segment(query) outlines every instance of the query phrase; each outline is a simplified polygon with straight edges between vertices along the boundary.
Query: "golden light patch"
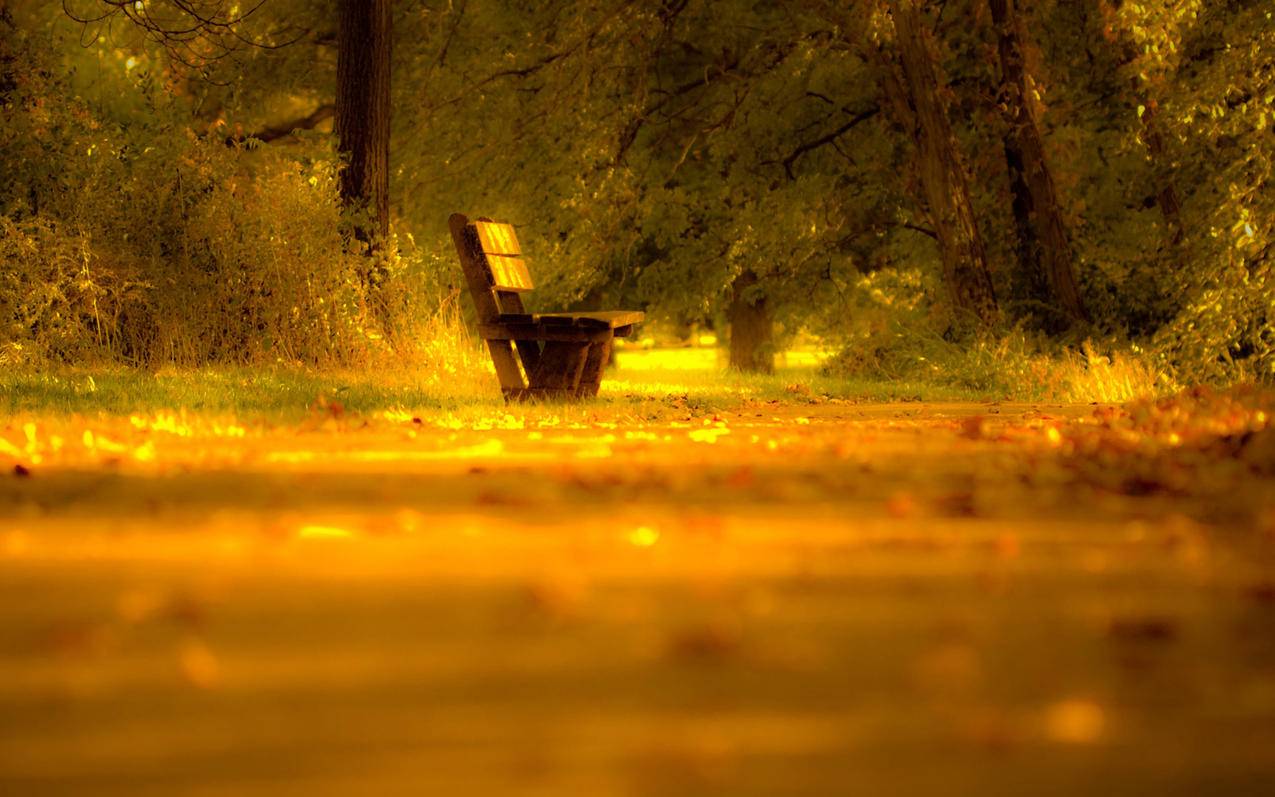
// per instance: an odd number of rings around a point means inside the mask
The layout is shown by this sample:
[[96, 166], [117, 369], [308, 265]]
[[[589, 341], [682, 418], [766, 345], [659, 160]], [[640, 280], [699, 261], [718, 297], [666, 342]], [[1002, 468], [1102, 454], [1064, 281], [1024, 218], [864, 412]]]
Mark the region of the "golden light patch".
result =
[[221, 670], [220, 665], [216, 657], [203, 641], [196, 639], [189, 639], [182, 646], [179, 652], [179, 663], [182, 674], [188, 682], [197, 687], [205, 689], [212, 688], [219, 683], [221, 676]]
[[348, 539], [357, 536], [355, 532], [341, 527], [322, 525], [305, 525], [298, 528], [296, 535], [298, 539]]
[[149, 417], [144, 415], [134, 414], [129, 417], [130, 424], [136, 429], [143, 431], [163, 432], [182, 437], [192, 437], [193, 429], [186, 420], [184, 411], [179, 415], [175, 413], [160, 411]]
[[27, 553], [30, 547], [30, 539], [26, 532], [17, 530], [12, 530], [8, 532], [0, 535], [0, 554], [13, 557], [18, 557]]
[[688, 433], [688, 436], [691, 441], [711, 444], [716, 442], [719, 437], [729, 434], [729, 428], [713, 427], [701, 429], [693, 430]]
[[0, 454], [4, 454], [19, 459], [23, 458], [24, 452], [4, 438], [0, 436]]
[[1071, 744], [1087, 744], [1095, 742], [1104, 732], [1106, 724], [1106, 717], [1102, 707], [1092, 701], [1080, 699], [1070, 699], [1057, 702], [1047, 708], [1044, 722], [1046, 735], [1053, 741]]
[[629, 542], [636, 547], [640, 547], [645, 548], [653, 546], [658, 542], [660, 535], [656, 529], [648, 526], [639, 526], [628, 533], [627, 537]]

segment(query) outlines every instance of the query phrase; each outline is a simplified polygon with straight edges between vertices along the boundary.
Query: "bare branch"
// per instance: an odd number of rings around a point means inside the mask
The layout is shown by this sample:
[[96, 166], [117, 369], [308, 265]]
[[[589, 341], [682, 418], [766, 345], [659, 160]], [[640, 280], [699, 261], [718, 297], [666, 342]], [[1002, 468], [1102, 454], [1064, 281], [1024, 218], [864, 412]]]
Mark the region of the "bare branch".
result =
[[[785, 158], [780, 162], [789, 180], [796, 179], [793, 170], [793, 166], [799, 158], [811, 151], [830, 144], [835, 145], [839, 138], [861, 123], [876, 116], [880, 111], [879, 107], [874, 106], [855, 115], [845, 123], [836, 129], [811, 141], [800, 144]], [[769, 161], [766, 163], [775, 163], [775, 161]]]
[[[309, 31], [286, 25], [261, 31], [256, 35], [248, 35], [243, 29], [246, 22], [265, 6], [267, 0], [257, 0], [241, 8], [240, 3], [229, 0], [148, 0], [144, 3], [133, 0], [61, 0], [63, 11], [68, 17], [84, 26], [81, 41], [82, 46], [89, 46], [99, 38], [100, 29], [91, 36], [86, 35], [90, 26], [108, 24], [115, 18], [122, 17], [139, 29], [146, 38], [163, 48], [174, 62], [198, 72], [206, 79], [211, 79], [210, 70], [216, 63], [241, 50], [251, 48], [270, 50], [288, 46], [304, 37]], [[93, 10], [79, 10], [87, 6]]]

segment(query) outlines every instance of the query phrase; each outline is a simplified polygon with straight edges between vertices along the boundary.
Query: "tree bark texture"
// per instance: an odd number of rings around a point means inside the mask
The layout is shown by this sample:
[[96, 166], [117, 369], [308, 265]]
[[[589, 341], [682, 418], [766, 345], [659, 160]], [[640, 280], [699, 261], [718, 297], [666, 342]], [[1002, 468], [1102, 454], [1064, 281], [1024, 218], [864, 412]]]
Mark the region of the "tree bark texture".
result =
[[16, 73], [17, 59], [10, 40], [16, 30], [11, 14], [5, 4], [0, 1], [0, 98], [6, 97], [17, 85]]
[[1156, 199], [1168, 232], [1170, 246], [1176, 249], [1180, 247], [1184, 239], [1184, 229], [1181, 204], [1169, 166], [1166, 162], [1166, 148], [1157, 118], [1158, 110], [1156, 100], [1144, 96], [1142, 116], [1143, 138], [1152, 166], [1156, 173]]
[[730, 367], [742, 371], [758, 373], [772, 373], [774, 356], [773, 343], [773, 318], [764, 296], [749, 298], [750, 288], [758, 283], [758, 276], [751, 270], [744, 270], [732, 283], [732, 300], [728, 310], [728, 318], [730, 325]]
[[357, 236], [374, 248], [389, 235], [389, 179], [391, 15], [391, 0], [341, 0], [338, 39], [337, 87], [334, 128], [338, 139], [338, 150], [347, 161], [341, 172], [339, 185], [342, 202], [349, 208], [369, 211], [371, 222], [357, 230]]
[[972, 314], [985, 324], [997, 317], [997, 304], [984, 244], [972, 206], [967, 173], [952, 132], [947, 107], [942, 95], [937, 62], [928, 28], [915, 0], [891, 0], [890, 7], [898, 59], [888, 59], [883, 66], [888, 98], [896, 116], [912, 136], [916, 150], [916, 168], [926, 208], [937, 237], [945, 280], [955, 308]]
[[1059, 310], [1067, 322], [1062, 327], [1070, 326], [1070, 322], [1088, 320], [1076, 277], [1073, 251], [1062, 213], [1039, 126], [1029, 95], [1028, 77], [1023, 54], [1024, 36], [1014, 0], [988, 0], [993, 22], [997, 30], [1001, 78], [1000, 104], [1007, 124], [1003, 143], [1009, 175], [1013, 214], [1018, 242], [1017, 253], [1019, 268], [1036, 296]]

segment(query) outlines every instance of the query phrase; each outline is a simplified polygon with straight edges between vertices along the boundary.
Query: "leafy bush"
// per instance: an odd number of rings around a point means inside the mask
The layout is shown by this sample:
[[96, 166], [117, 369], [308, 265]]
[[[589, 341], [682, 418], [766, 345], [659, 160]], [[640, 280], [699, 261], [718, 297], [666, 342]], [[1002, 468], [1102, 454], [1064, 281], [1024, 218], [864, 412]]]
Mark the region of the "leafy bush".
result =
[[96, 253], [86, 232], [69, 230], [57, 222], [39, 216], [18, 221], [0, 215], [0, 301], [0, 317], [4, 324], [0, 341], [0, 364], [59, 361], [87, 362], [111, 357], [111, 352], [121, 350], [121, 318], [143, 303], [145, 286], [125, 269], [108, 267]]
[[111, 360], [140, 366], [290, 362], [334, 365], [361, 364], [396, 350], [418, 354], [421, 335], [438, 332], [441, 316], [419, 314], [420, 306], [438, 307], [439, 287], [391, 249], [376, 266], [385, 279], [373, 287], [369, 259], [346, 248], [336, 182], [336, 160], [325, 139], [279, 148], [229, 145], [219, 122], [197, 131], [182, 100], [137, 70], [110, 70], [100, 78], [119, 91], [116, 99], [91, 104], [76, 96], [71, 76], [48, 61], [53, 48], [36, 35], [24, 32], [15, 45], [27, 66], [0, 100], [7, 107], [0, 124], [0, 245], [0, 355], [5, 362], [31, 364]]
[[1139, 398], [1159, 396], [1177, 388], [1177, 382], [1145, 352], [1131, 346], [1108, 346], [1105, 353], [1087, 340], [1079, 351], [1055, 346], [1017, 331], [997, 337], [986, 337], [960, 345], [932, 336], [896, 330], [872, 338], [867, 345], [849, 346], [825, 365], [825, 373], [846, 378], [884, 379], [947, 386], [997, 399], [1119, 403]]

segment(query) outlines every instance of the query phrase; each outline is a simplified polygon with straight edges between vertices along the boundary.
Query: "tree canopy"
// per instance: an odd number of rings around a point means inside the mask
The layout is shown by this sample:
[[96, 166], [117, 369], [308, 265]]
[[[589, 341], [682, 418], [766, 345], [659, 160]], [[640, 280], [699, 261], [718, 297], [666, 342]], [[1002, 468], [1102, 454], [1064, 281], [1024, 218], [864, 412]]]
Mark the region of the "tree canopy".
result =
[[[1265, 3], [1146, 0], [854, 0], [473, 1], [392, 4], [387, 234], [379, 279], [371, 281], [352, 236], [358, 211], [337, 200], [353, 161], [331, 129], [352, 95], [337, 91], [342, 4], [315, 0], [269, 0], [261, 3], [68, 1], [65, 8], [18, 0], [0, 11], [0, 154], [7, 166], [0, 179], [2, 357], [13, 362], [107, 358], [142, 364], [273, 358], [342, 362], [412, 343], [412, 321], [447, 303], [460, 279], [445, 226], [451, 211], [501, 218], [520, 226], [546, 302], [631, 304], [673, 327], [775, 325], [756, 345], [779, 346], [796, 334], [816, 335], [844, 352], [843, 367], [875, 367], [890, 357], [915, 360], [927, 340], [956, 344], [1017, 330], [1043, 345], [1128, 344], [1200, 378], [1270, 377], [1275, 366], [1271, 123], [1275, 120], [1275, 24]], [[743, 352], [738, 365], [764, 368], [767, 352]]]

